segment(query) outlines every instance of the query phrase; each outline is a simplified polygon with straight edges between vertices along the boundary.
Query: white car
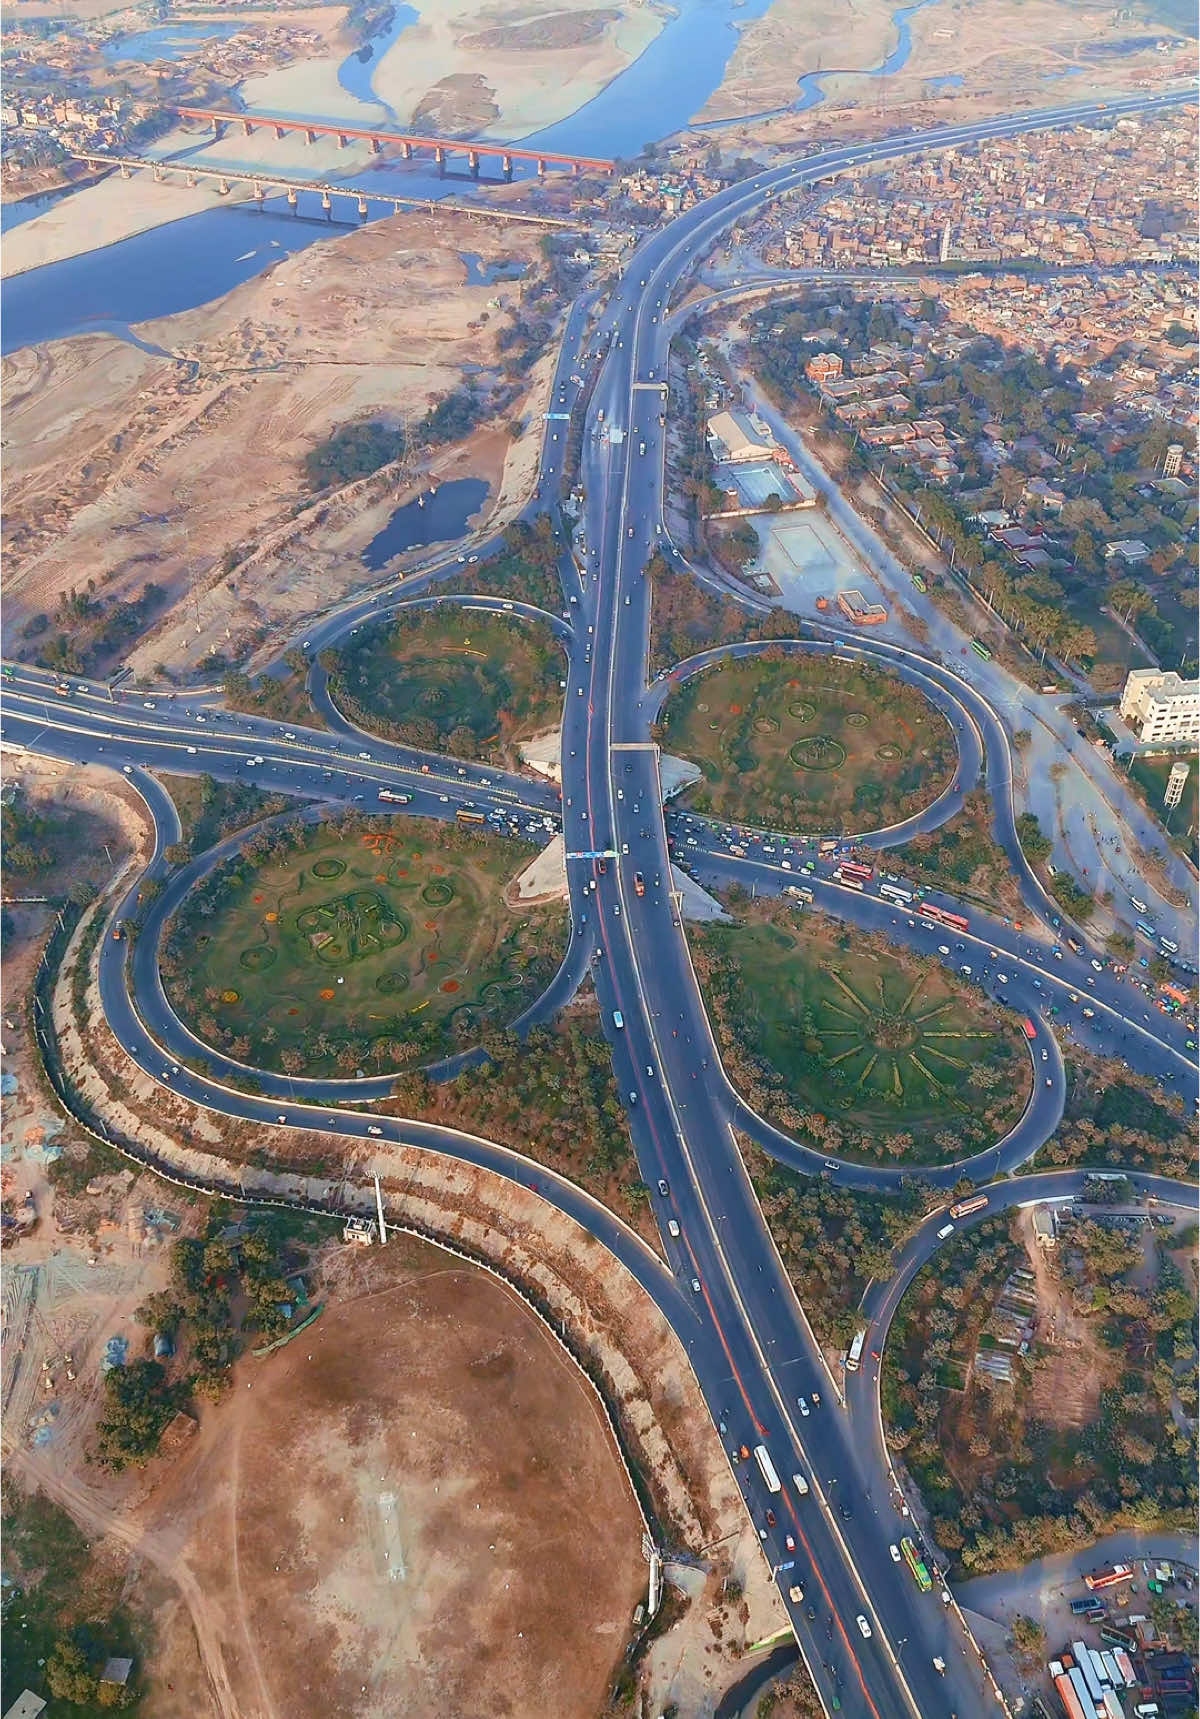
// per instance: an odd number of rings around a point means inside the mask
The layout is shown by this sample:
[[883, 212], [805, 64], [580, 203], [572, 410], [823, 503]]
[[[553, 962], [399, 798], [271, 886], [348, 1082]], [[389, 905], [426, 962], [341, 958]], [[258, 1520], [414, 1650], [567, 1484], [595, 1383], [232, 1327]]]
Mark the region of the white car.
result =
[[668, 1222], [668, 1233], [673, 1238], [678, 1239], [681, 1233], [679, 1223], [675, 1220], [671, 1218]]
[[381, 1137], [383, 1132], [380, 1127], [372, 1125], [368, 1127], [367, 1132], [369, 1136]]
[[893, 1562], [898, 1563], [902, 1562], [902, 1556], [898, 1545], [894, 1544], [889, 1544], [889, 1552]]
[[872, 1634], [871, 1626], [865, 1615], [859, 1614], [856, 1619], [856, 1622], [861, 1635], [866, 1639], [870, 1638]]
[[810, 1413], [808, 1403], [804, 1397], [797, 1397], [797, 1404], [803, 1417], [807, 1418]]
[[937, 1238], [939, 1241], [945, 1239], [954, 1232], [955, 1227], [953, 1223], [948, 1223], [940, 1228], [937, 1233]]
[[803, 1496], [808, 1494], [809, 1490], [809, 1486], [807, 1480], [801, 1472], [798, 1471], [793, 1474], [793, 1481], [798, 1495]]

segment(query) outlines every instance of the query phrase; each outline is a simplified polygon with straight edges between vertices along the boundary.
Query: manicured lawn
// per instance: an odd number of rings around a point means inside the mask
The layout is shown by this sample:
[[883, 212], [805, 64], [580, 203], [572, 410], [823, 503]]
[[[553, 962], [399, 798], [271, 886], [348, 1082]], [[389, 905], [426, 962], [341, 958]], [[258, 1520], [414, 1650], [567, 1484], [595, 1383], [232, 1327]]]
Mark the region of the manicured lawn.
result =
[[1030, 1090], [1030, 1063], [1018, 1025], [970, 992], [934, 960], [888, 951], [883, 940], [846, 935], [813, 915], [798, 919], [778, 903], [742, 925], [708, 925], [698, 933], [698, 967], [728, 1055], [731, 1076], [747, 1096], [769, 1105], [789, 1127], [804, 1116], [811, 1131], [832, 1120], [841, 1132], [835, 1143], [857, 1155], [886, 1160], [952, 1159], [994, 1144], [1021, 1114]]
[[1138, 757], [1133, 760], [1130, 773], [1143, 789], [1149, 809], [1165, 828], [1168, 818], [1171, 833], [1179, 843], [1190, 827], [1194, 830], [1200, 817], [1200, 772], [1195, 754], [1180, 753], [1177, 760], [1191, 765], [1180, 805], [1169, 813], [1163, 801], [1171, 766], [1177, 757]]
[[503, 903], [502, 888], [532, 857], [529, 846], [505, 839], [400, 818], [351, 820], [347, 830], [301, 826], [251, 839], [251, 859], [238, 859], [193, 891], [167, 936], [163, 966], [172, 1000], [202, 1039], [255, 1066], [325, 1075], [377, 1071], [434, 1057], [478, 1042], [483, 1033], [506, 1025], [544, 988], [560, 960], [564, 929], [560, 909], [513, 913]]
[[447, 606], [400, 616], [388, 626], [365, 629], [328, 659], [332, 690], [341, 708], [362, 728], [408, 744], [451, 752], [457, 756], [512, 761], [516, 743], [560, 720], [565, 659], [552, 633], [541, 623]]
[[790, 657], [782, 661], [744, 660], [726, 663], [684, 686], [665, 706], [661, 726], [665, 747], [700, 766], [704, 776], [686, 795], [690, 807], [729, 821], [744, 821], [802, 833], [858, 833], [894, 823], [922, 809], [950, 783], [957, 765], [957, 749], [947, 720], [914, 689], [874, 666]]

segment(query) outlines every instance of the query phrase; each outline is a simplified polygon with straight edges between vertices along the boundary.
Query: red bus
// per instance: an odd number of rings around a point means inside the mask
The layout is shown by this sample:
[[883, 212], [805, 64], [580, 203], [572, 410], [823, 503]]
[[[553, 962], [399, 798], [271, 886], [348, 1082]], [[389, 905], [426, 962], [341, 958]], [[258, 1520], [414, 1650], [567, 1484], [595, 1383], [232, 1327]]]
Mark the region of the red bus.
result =
[[1023, 1029], [1028, 1040], [1035, 1040], [1037, 1035], [1035, 1026], [1031, 1019], [1025, 1018], [1022, 1022]]
[[865, 888], [864, 880], [860, 877], [849, 875], [841, 868], [837, 868], [833, 875], [835, 880], [843, 885], [859, 892], [863, 892]]
[[968, 930], [968, 920], [963, 916], [955, 914], [927, 902], [922, 902], [918, 909], [919, 914], [927, 920], [954, 930], [964, 931]]
[[1108, 1568], [1084, 1575], [1085, 1584], [1090, 1591], [1098, 1591], [1133, 1580], [1134, 1568], [1125, 1564], [1115, 1564]]
[[847, 876], [861, 879], [864, 883], [872, 881], [874, 875], [873, 868], [848, 860], [842, 860], [839, 869], [844, 879]]

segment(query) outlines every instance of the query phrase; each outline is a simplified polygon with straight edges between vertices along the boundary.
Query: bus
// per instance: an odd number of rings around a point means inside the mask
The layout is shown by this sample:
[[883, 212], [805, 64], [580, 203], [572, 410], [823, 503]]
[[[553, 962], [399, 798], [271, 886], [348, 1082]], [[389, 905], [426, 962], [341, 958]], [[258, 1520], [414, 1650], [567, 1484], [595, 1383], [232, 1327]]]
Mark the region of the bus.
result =
[[845, 1360], [845, 1369], [849, 1372], [858, 1370], [865, 1343], [867, 1333], [865, 1328], [859, 1330], [854, 1336]]
[[986, 1207], [989, 1202], [987, 1195], [977, 1195], [968, 1199], [952, 1204], [949, 1208], [949, 1214], [952, 1219], [960, 1219]]
[[837, 839], [822, 839], [819, 843], [818, 852], [823, 855], [835, 852], [838, 846]]
[[385, 788], [379, 791], [378, 797], [381, 801], [402, 804], [407, 804], [411, 802], [413, 797], [411, 793], [399, 793]]
[[1139, 919], [1136, 923], [1136, 930], [1149, 940], [1153, 942], [1157, 940], [1158, 935], [1154, 927]]
[[839, 868], [842, 874], [860, 878], [864, 883], [872, 881], [874, 874], [873, 868], [856, 861], [848, 860], [841, 860]]
[[834, 873], [834, 879], [843, 885], [859, 892], [863, 892], [865, 888], [864, 881], [859, 877], [848, 875], [839, 867]]
[[460, 809], [455, 813], [457, 821], [470, 824], [481, 824], [485, 822], [484, 814], [477, 811], [472, 811], [464, 809]]
[[927, 589], [927, 584], [925, 579], [920, 573], [914, 572], [912, 575], [912, 584], [917, 591], [924, 593]]
[[990, 648], [977, 639], [971, 639], [971, 650], [983, 660], [990, 660], [993, 654]]
[[765, 1445], [760, 1444], [755, 1447], [754, 1454], [768, 1490], [772, 1493], [779, 1493], [781, 1489], [781, 1484]]
[[913, 891], [902, 886], [885, 883], [880, 885], [879, 893], [883, 897], [905, 906], [910, 905], [914, 898]]
[[1083, 1575], [1085, 1584], [1090, 1591], [1099, 1591], [1133, 1580], [1134, 1571], [1131, 1565], [1118, 1563], [1107, 1568]]
[[928, 902], [921, 902], [918, 911], [922, 917], [931, 922], [955, 930], [964, 931], [968, 930], [968, 920], [964, 916], [955, 914]]
[[1173, 940], [1166, 937], [1160, 937], [1160, 946], [1162, 950], [1171, 955], [1178, 953], [1178, 943]]
[[927, 1568], [919, 1556], [912, 1540], [906, 1536], [900, 1543], [901, 1552], [921, 1592], [930, 1592], [932, 1584]]

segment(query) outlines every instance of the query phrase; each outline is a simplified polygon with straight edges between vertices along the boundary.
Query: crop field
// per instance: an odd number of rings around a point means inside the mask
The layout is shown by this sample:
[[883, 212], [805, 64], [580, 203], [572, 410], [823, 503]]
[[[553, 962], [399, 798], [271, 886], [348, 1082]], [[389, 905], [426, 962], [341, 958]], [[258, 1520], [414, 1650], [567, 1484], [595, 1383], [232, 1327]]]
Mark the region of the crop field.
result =
[[297, 827], [251, 844], [251, 858], [240, 857], [195, 889], [175, 920], [164, 951], [163, 970], [174, 1004], [201, 1038], [243, 1061], [292, 1073], [344, 1074], [410, 1064], [476, 1043], [484, 1031], [506, 1025], [538, 994], [555, 971], [562, 943], [561, 909], [514, 913], [503, 902], [503, 887], [532, 855], [523, 843], [405, 820], [361, 819], [349, 830]]
[[747, 1080], [760, 1082], [762, 1101], [785, 1099], [790, 1114], [835, 1119], [845, 1131], [848, 1149], [886, 1158], [955, 1158], [996, 1142], [1021, 1115], [1031, 1088], [1030, 1064], [1020, 1031], [933, 961], [887, 952], [881, 941], [854, 941], [818, 920], [790, 921], [786, 908], [738, 926], [706, 926], [700, 936], [701, 965], [708, 999], [730, 1054], [730, 1074], [745, 1093]]
[[540, 623], [446, 605], [397, 617], [389, 626], [365, 629], [334, 654], [329, 665], [331, 689], [341, 709], [365, 730], [411, 745], [450, 752], [459, 757], [513, 760], [516, 743], [559, 722], [564, 657], [551, 632]]
[[686, 684], [666, 705], [660, 725], [669, 750], [696, 763], [704, 774], [685, 797], [691, 808], [728, 821], [752, 822], [798, 833], [857, 833], [894, 823], [921, 810], [951, 783], [957, 763], [957, 748], [948, 722], [919, 692], [874, 666], [791, 658], [782, 661], [742, 660], [728, 662]]

